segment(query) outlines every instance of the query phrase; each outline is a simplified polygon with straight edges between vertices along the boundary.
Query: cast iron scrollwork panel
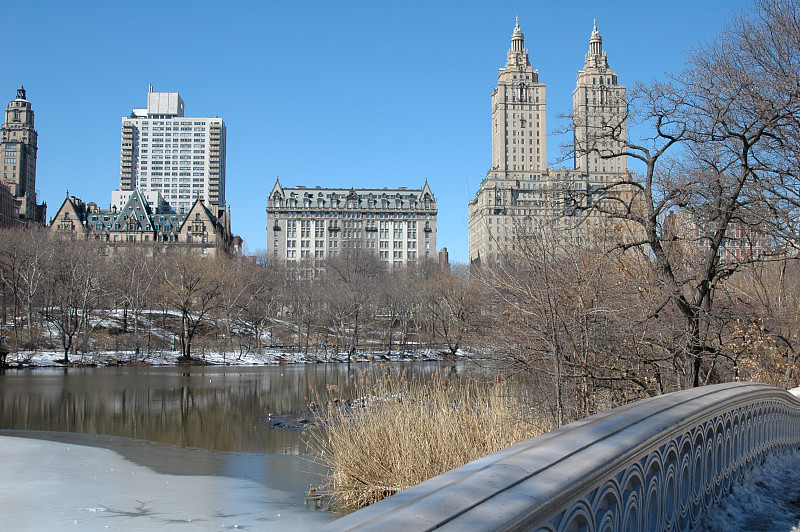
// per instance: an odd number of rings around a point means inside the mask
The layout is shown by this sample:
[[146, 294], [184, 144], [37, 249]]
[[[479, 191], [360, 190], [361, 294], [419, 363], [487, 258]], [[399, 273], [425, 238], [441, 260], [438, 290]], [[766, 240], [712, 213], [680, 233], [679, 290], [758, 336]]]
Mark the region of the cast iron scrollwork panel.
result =
[[655, 530], [654, 523], [662, 523], [662, 530], [689, 530], [697, 525], [705, 509], [719, 502], [739, 480], [745, 471], [758, 465], [770, 454], [782, 452], [800, 443], [800, 413], [797, 408], [775, 401], [765, 401], [758, 403], [745, 405], [706, 420], [676, 436], [614, 473], [575, 502], [552, 517], [547, 524], [536, 529], [564, 532], [580, 531]]

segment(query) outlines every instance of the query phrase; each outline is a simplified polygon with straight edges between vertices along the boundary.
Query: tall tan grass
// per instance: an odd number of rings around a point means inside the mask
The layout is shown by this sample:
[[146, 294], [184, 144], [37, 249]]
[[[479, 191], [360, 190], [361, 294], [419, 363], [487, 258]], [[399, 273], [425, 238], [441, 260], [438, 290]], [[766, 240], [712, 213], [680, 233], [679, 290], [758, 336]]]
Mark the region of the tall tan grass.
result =
[[[523, 440], [547, 431], [551, 428], [532, 413], [507, 382], [484, 382], [435, 375], [431, 380], [408, 379], [402, 374], [386, 374], [378, 376], [363, 374], [358, 378], [351, 401], [330, 398], [317, 412], [321, 430], [311, 431], [311, 450], [331, 468], [327, 482], [319, 492], [328, 495], [332, 510], [347, 511], [368, 505], [432, 477]], [[333, 389], [328, 394], [333, 395], [339, 390]]]

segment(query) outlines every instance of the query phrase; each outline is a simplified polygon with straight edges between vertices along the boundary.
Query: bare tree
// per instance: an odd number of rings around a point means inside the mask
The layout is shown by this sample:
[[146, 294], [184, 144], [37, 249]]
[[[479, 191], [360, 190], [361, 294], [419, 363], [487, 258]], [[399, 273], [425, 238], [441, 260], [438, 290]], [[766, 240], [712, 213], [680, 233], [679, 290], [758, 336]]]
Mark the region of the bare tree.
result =
[[[687, 69], [670, 82], [636, 87], [628, 106], [629, 114], [616, 123], [606, 122], [592, 127], [587, 141], [574, 149], [608, 158], [627, 156], [639, 162], [644, 172], [604, 188], [605, 199], [594, 206], [609, 216], [621, 218], [640, 228], [641, 238], [628, 240], [624, 247], [647, 247], [664, 300], [657, 310], [672, 306], [681, 318], [671, 349], [677, 386], [698, 386], [720, 378], [715, 369], [724, 332], [726, 311], [714, 304], [718, 289], [744, 264], [767, 259], [767, 253], [780, 256], [794, 236], [798, 193], [798, 117], [800, 113], [800, 78], [798, 74], [800, 27], [796, 2], [760, 1], [753, 16], [736, 18], [717, 39], [693, 51]], [[726, 247], [734, 241], [733, 228], [761, 240], [755, 251], [738, 255], [726, 252]], [[621, 122], [626, 122], [639, 134], [624, 138]], [[614, 153], [599, 147], [624, 145], [627, 149]], [[658, 310], [650, 316], [654, 320], [663, 315]]]
[[[97, 304], [105, 291], [107, 270], [106, 263], [99, 247], [85, 241], [71, 241], [54, 240], [50, 242], [55, 251], [47, 266], [47, 302], [40, 308], [45, 320], [56, 328], [64, 354], [64, 363], [70, 363], [70, 352], [86, 349], [89, 334], [101, 320], [92, 321], [92, 314], [97, 308]], [[79, 337], [84, 341], [83, 346], [75, 341]]]
[[798, 370], [798, 343], [800, 339], [800, 317], [796, 311], [800, 302], [800, 289], [796, 282], [800, 269], [800, 261], [796, 256], [782, 260], [756, 263], [743, 268], [725, 284], [725, 296], [731, 303], [731, 330], [721, 347], [721, 353], [732, 366], [731, 371], [735, 379], [760, 381], [787, 388], [791, 388], [800, 384], [800, 374]]
[[173, 250], [168, 256], [164, 274], [164, 282], [162, 286], [167, 306], [180, 314], [180, 326], [179, 335], [181, 350], [179, 360], [185, 362], [192, 361], [191, 347], [200, 327], [207, 321], [211, 312], [218, 307], [220, 295], [225, 288], [224, 279], [214, 258], [195, 255], [188, 251]]
[[220, 294], [218, 315], [221, 320], [221, 326], [218, 327], [224, 336], [221, 347], [224, 356], [232, 347], [235, 334], [235, 326], [241, 322], [244, 301], [252, 296], [253, 291], [261, 288], [253, 285], [257, 282], [257, 278], [250, 266], [251, 262], [224, 258], [216, 262], [226, 288]]
[[141, 331], [142, 314], [152, 305], [160, 280], [163, 276], [163, 255], [154, 253], [152, 248], [136, 248], [123, 248], [116, 250], [114, 258], [114, 274], [111, 280], [114, 284], [114, 293], [117, 304], [123, 307], [123, 331], [127, 332], [128, 322], [128, 313], [132, 313], [133, 329], [133, 349], [135, 354], [139, 355], [142, 346]]
[[323, 284], [321, 291], [321, 299], [325, 305], [324, 314], [335, 332], [335, 344], [337, 348], [349, 344], [351, 352], [356, 350], [367, 322], [370, 317], [373, 299], [383, 275], [383, 267], [376, 255], [360, 249], [350, 249], [338, 256], [326, 259], [323, 266], [324, 272], [320, 280]]
[[282, 309], [290, 327], [290, 332], [295, 338], [297, 348], [307, 354], [312, 342], [312, 336], [319, 333], [321, 301], [319, 295], [322, 288], [318, 278], [312, 274], [312, 269], [307, 262], [302, 263], [289, 265], [283, 270], [284, 276], [281, 292], [283, 302]]
[[441, 272], [424, 288], [435, 295], [435, 304], [434, 319], [439, 335], [447, 347], [451, 355], [455, 355], [472, 333], [478, 333], [477, 328], [481, 310], [481, 285], [471, 276], [468, 268], [463, 265], [455, 265], [452, 271]]
[[243, 273], [250, 279], [249, 288], [237, 301], [238, 307], [237, 317], [243, 329], [250, 333], [243, 336], [246, 340], [252, 338], [255, 342], [254, 348], [257, 353], [261, 353], [264, 333], [278, 312], [281, 300], [278, 292], [283, 274], [282, 269], [278, 266], [266, 266], [266, 262], [262, 264], [246, 261], [242, 263]]
[[[12, 313], [15, 344], [19, 349], [23, 329], [27, 329], [27, 345], [34, 349], [37, 329], [35, 322], [37, 305], [41, 303], [43, 286], [48, 273], [47, 269], [54, 252], [54, 245], [49, 241], [47, 231], [36, 229], [25, 231], [14, 229], [0, 230], [0, 281], [11, 292], [13, 304]], [[19, 321], [21, 309], [25, 319], [24, 325]]]

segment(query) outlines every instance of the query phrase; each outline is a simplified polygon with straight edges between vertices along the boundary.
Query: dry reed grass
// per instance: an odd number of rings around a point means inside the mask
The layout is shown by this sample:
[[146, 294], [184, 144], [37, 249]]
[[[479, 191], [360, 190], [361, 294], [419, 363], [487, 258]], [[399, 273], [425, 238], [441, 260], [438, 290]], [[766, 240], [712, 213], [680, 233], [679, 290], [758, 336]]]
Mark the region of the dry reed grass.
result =
[[506, 382], [481, 382], [435, 375], [430, 380], [406, 379], [404, 373], [378, 375], [362, 374], [355, 383], [354, 401], [328, 400], [326, 407], [316, 412], [323, 429], [311, 433], [310, 447], [331, 469], [326, 485], [314, 495], [323, 493], [330, 497], [329, 506], [338, 511], [348, 511], [369, 505], [404, 489], [505, 447], [547, 431], [551, 427], [532, 414], [518, 394], [512, 393], [512, 385]]

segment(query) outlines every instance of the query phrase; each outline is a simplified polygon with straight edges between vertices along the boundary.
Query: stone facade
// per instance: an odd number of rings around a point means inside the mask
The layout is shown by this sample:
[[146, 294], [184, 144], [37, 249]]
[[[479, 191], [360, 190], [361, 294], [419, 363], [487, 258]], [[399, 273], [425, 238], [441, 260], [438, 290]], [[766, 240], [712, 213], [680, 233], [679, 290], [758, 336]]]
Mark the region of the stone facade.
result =
[[31, 104], [26, 98], [26, 91], [22, 85], [17, 91], [17, 97], [8, 104], [5, 115], [5, 120], [0, 129], [0, 148], [4, 161], [3, 165], [2, 182], [10, 191], [19, 204], [19, 218], [23, 225], [36, 224], [44, 225], [46, 217], [46, 204], [37, 204], [36, 181], [36, 166], [38, 147], [38, 136], [34, 126], [34, 114]]
[[[626, 87], [618, 83], [617, 73], [609, 69], [606, 52], [602, 48], [602, 40], [595, 21], [594, 28], [590, 38], [590, 48], [586, 55], [584, 69], [577, 72], [576, 88], [573, 92], [573, 116], [575, 152], [574, 168], [584, 174], [615, 173], [624, 173], [627, 169], [627, 157], [612, 157], [625, 151], [627, 108]], [[612, 128], [615, 133], [613, 141], [609, 135], [603, 135], [603, 144], [590, 140], [606, 132], [610, 132]]]
[[268, 197], [267, 212], [267, 254], [270, 261], [295, 262], [314, 259], [319, 260], [344, 254], [349, 250], [366, 250], [378, 256], [381, 261], [391, 266], [404, 266], [425, 259], [437, 260], [436, 235], [437, 205], [427, 181], [421, 189], [340, 189], [295, 187], [283, 188], [278, 179]]
[[0, 228], [15, 228], [23, 225], [19, 212], [20, 208], [20, 202], [13, 195], [8, 187], [0, 182]]
[[[537, 70], [532, 69], [518, 20], [513, 32], [505, 68], [499, 69], [498, 84], [492, 94], [492, 166], [469, 205], [469, 259], [471, 263], [497, 259], [515, 250], [519, 238], [544, 234], [567, 245], [586, 245], [598, 231], [605, 231], [610, 223], [609, 218], [600, 216], [594, 207], [607, 197], [609, 185], [630, 179], [624, 157], [604, 158], [591, 147], [584, 156], [575, 156], [575, 169], [547, 168], [546, 105], [545, 83], [539, 81]], [[624, 112], [625, 86], [617, 84], [617, 74], [609, 70], [600, 35], [595, 24], [583, 70], [579, 71], [573, 99], [576, 129], [575, 137], [579, 150], [585, 150], [591, 126], [613, 122], [621, 129], [624, 140], [625, 118]], [[602, 146], [604, 156], [622, 145]]]
[[86, 203], [75, 197], [67, 197], [50, 224], [50, 229], [53, 234], [74, 240], [81, 239], [93, 240], [110, 248], [133, 245], [148, 246], [155, 251], [162, 251], [171, 245], [190, 249], [198, 254], [211, 255], [225, 254], [238, 255], [241, 250], [241, 239], [232, 235], [230, 225], [230, 213], [223, 209], [218, 210], [198, 199], [184, 213], [176, 213], [170, 210], [155, 210], [150, 207], [144, 193], [135, 189], [121, 208], [113, 205], [108, 209], [101, 209], [94, 203]]

